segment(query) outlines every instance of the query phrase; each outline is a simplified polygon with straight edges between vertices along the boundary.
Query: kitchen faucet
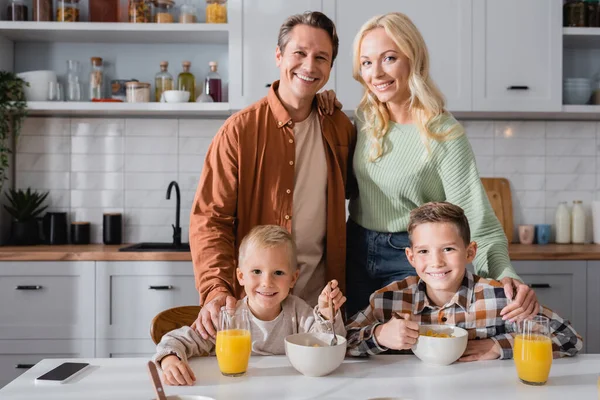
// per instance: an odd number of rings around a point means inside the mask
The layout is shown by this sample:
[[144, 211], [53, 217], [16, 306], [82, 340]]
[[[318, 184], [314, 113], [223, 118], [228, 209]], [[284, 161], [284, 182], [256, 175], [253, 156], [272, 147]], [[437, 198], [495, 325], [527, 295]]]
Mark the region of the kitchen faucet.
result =
[[180, 203], [181, 201], [179, 185], [176, 181], [171, 181], [169, 185], [167, 190], [166, 199], [170, 199], [171, 191], [173, 187], [175, 187], [176, 193], [176, 218], [175, 225], [173, 225], [173, 246], [181, 246], [181, 238], [180, 215]]

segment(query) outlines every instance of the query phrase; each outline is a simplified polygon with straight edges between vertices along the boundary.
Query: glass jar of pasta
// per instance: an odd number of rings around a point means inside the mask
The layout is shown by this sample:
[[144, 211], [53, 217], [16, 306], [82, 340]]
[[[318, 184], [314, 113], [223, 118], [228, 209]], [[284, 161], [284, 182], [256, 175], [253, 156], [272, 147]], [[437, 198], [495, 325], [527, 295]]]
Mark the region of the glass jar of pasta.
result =
[[171, 23], [175, 22], [175, 4], [173, 0], [155, 0], [154, 7], [154, 23]]
[[80, 9], [79, 0], [58, 0], [57, 2], [56, 21], [61, 22], [80, 22]]
[[131, 23], [148, 23], [152, 22], [152, 3], [148, 0], [128, 0], [128, 21]]
[[206, 23], [227, 23], [227, 15], [226, 0], [206, 0]]

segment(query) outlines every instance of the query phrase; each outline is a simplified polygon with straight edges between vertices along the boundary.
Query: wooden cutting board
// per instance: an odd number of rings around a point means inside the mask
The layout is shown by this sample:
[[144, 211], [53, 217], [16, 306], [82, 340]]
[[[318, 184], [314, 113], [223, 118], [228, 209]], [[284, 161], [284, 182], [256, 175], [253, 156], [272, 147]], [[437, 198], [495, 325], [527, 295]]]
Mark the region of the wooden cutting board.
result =
[[509, 243], [512, 243], [513, 237], [513, 222], [512, 199], [510, 185], [506, 178], [481, 178], [482, 183], [486, 191], [486, 193], [493, 209], [503, 228]]

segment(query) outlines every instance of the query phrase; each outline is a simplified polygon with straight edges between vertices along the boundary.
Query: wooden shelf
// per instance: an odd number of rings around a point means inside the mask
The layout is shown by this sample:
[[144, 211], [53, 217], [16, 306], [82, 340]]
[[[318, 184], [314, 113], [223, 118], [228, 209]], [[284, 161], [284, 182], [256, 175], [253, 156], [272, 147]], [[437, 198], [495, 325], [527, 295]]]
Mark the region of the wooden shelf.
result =
[[88, 102], [28, 102], [29, 115], [36, 116], [70, 116], [74, 115], [85, 116], [154, 116], [158, 117], [167, 116], [227, 116], [231, 115], [230, 107], [229, 103], [155, 103], [110, 103]]
[[81, 22], [77, 23], [59, 22], [26, 22], [0, 21], [0, 36], [16, 42], [55, 42], [100, 43], [137, 43], [160, 44], [164, 43], [223, 44], [228, 43], [229, 31], [229, 24], [208, 24], [204, 23], [186, 24], [159, 24], [151, 23], [145, 24], [123, 23], [99, 23]]
[[563, 46], [566, 48], [600, 49], [600, 28], [563, 28]]

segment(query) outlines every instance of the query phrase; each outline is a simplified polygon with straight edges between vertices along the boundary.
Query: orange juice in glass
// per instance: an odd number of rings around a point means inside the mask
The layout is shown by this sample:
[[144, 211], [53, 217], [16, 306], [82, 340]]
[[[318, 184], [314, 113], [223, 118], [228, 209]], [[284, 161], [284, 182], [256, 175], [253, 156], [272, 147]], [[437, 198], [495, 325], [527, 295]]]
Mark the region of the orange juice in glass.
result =
[[549, 319], [543, 316], [535, 316], [533, 319], [524, 321], [522, 331], [515, 337], [514, 342], [513, 355], [519, 379], [524, 383], [531, 385], [544, 385], [548, 378], [552, 363], [553, 356], [552, 351], [552, 344], [549, 333]]
[[224, 376], [240, 376], [246, 373], [251, 352], [250, 316], [248, 310], [236, 310], [238, 311], [227, 310], [223, 307], [220, 314], [220, 328], [217, 333], [215, 350], [220, 371]]

